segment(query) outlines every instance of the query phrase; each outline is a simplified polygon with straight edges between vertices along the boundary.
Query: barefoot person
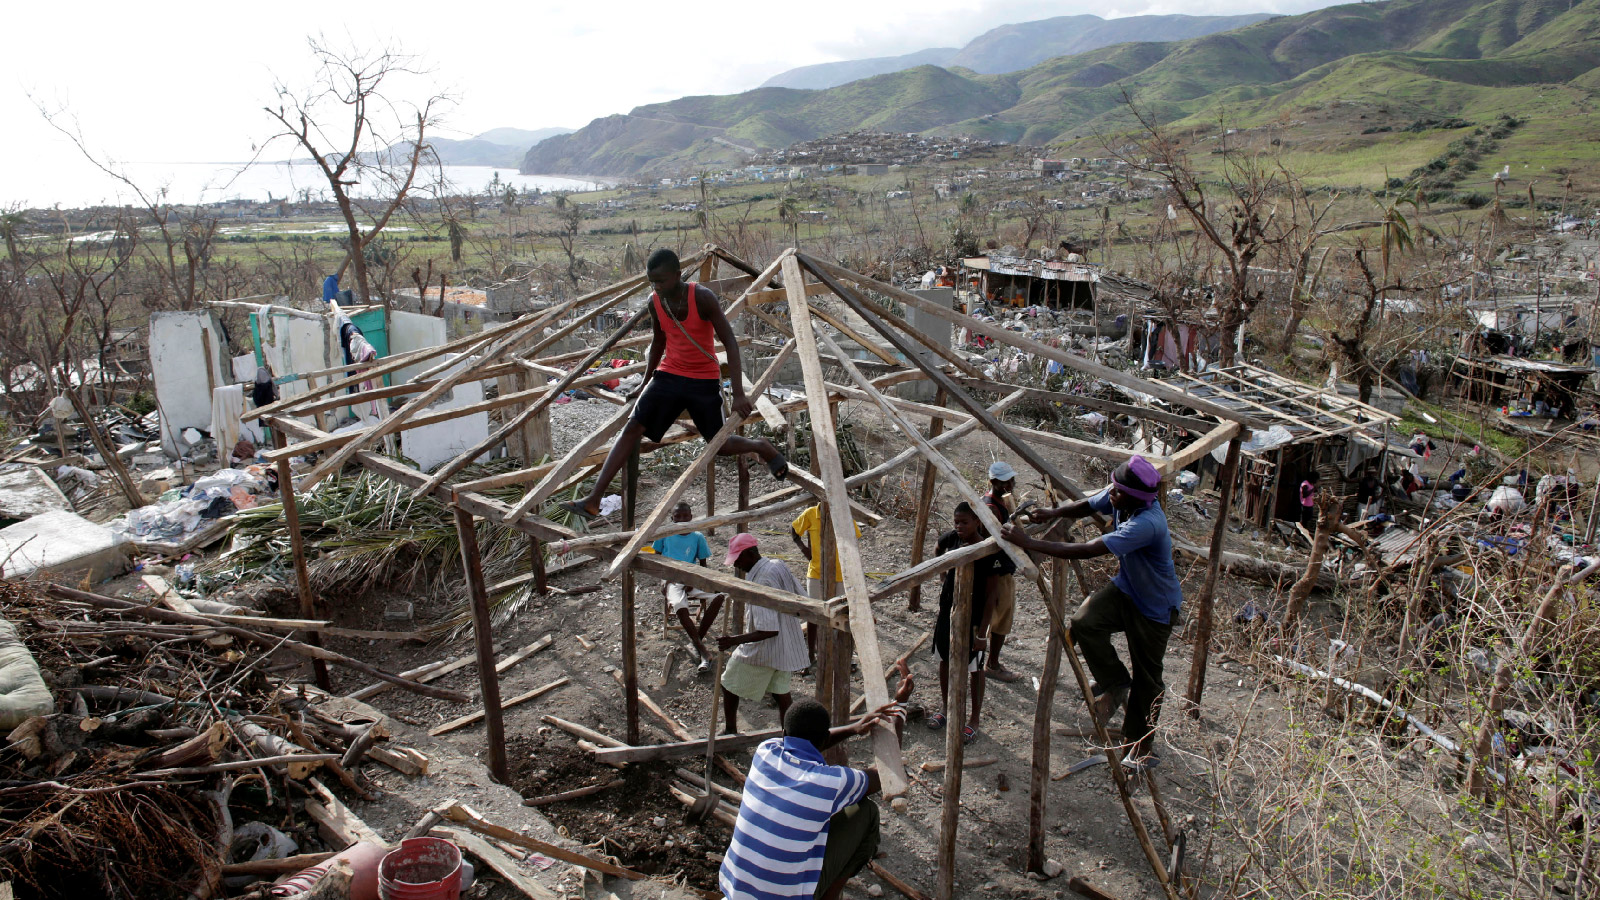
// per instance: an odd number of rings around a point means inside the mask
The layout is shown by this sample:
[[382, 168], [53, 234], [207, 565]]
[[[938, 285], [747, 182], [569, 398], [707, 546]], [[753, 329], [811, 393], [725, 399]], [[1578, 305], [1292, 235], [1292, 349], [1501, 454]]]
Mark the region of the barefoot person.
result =
[[[638, 398], [631, 417], [610, 450], [593, 487], [587, 497], [558, 504], [563, 509], [587, 520], [599, 514], [600, 500], [630, 454], [634, 453], [642, 437], [658, 442], [681, 413], [687, 410], [702, 438], [708, 440], [723, 427], [721, 371], [713, 345], [713, 336], [725, 351], [730, 372], [741, 372], [740, 347], [715, 295], [704, 286], [681, 281], [679, 257], [670, 250], [659, 249], [647, 259], [647, 275], [655, 289], [649, 297], [653, 334], [646, 361], [643, 390]], [[781, 480], [787, 476], [787, 460], [769, 441], [732, 435], [721, 447], [718, 455], [757, 454], [774, 478]], [[751, 415], [754, 403], [745, 396], [740, 377], [732, 379], [732, 411], [741, 418]]]
[[847, 882], [875, 857], [879, 841], [879, 810], [869, 796], [882, 790], [878, 771], [827, 765], [822, 752], [850, 737], [867, 734], [877, 721], [893, 722], [899, 736], [904, 718], [904, 705], [914, 691], [913, 679], [902, 663], [901, 679], [893, 702], [854, 723], [833, 728], [827, 708], [810, 697], [794, 703], [784, 717], [784, 737], [767, 740], [755, 752], [732, 837], [719, 872], [719, 888], [727, 900], [837, 900]]
[[[754, 603], [746, 603], [744, 633], [718, 637], [720, 650], [732, 652], [724, 669], [721, 684], [724, 692], [725, 730], [729, 734], [737, 732], [737, 714], [740, 698], [759, 703], [770, 692], [774, 697], [781, 717], [785, 715], [791, 705], [790, 687], [793, 674], [807, 667], [807, 651], [801, 623], [795, 615], [777, 612]], [[740, 533], [731, 540], [725, 563], [744, 573], [746, 580], [777, 590], [803, 595], [800, 585], [783, 562], [761, 556], [756, 537], [749, 533]]]
[[[710, 672], [710, 663], [703, 642], [720, 609], [724, 595], [714, 593], [676, 583], [665, 583], [663, 587], [670, 611], [675, 615], [697, 655], [698, 674], [703, 676]], [[661, 556], [693, 565], [705, 566], [711, 555], [708, 543], [703, 533], [695, 531], [683, 534], [670, 535], [657, 539], [652, 546], [653, 551]], [[680, 501], [674, 508], [672, 520], [677, 523], [688, 522], [692, 517], [692, 508], [688, 502]], [[690, 611], [690, 601], [699, 601], [702, 605], [701, 621], [696, 623]]]
[[[1114, 581], [1092, 594], [1070, 620], [1071, 634], [1096, 680], [1095, 713], [1103, 723], [1125, 702], [1124, 739], [1134, 744], [1128, 755], [1140, 765], [1154, 765], [1150, 736], [1159, 713], [1159, 700], [1164, 690], [1163, 673], [1164, 654], [1182, 603], [1181, 587], [1173, 562], [1173, 548], [1164, 511], [1155, 501], [1160, 485], [1159, 471], [1139, 455], [1114, 471], [1111, 485], [1096, 495], [1056, 507], [1035, 510], [1028, 519], [1037, 523], [1057, 518], [1077, 519], [1095, 512], [1112, 515], [1116, 529], [1084, 544], [1033, 539], [1016, 522], [1006, 527], [1005, 537], [1022, 548], [1065, 559], [1089, 559], [1113, 553], [1121, 564]], [[1111, 643], [1112, 634], [1125, 633], [1133, 672], [1120, 661]]]
[[[990, 616], [989, 636], [985, 675], [1002, 683], [1013, 683], [1021, 678], [1018, 674], [1005, 668], [1001, 662], [1001, 655], [1007, 636], [1011, 633], [1015, 614], [1015, 574], [993, 575], [993, 607]], [[990, 465], [989, 472], [991, 490], [982, 498], [1001, 524], [1009, 522], [1014, 508], [1012, 497], [1015, 485], [1016, 473], [1010, 464], [997, 460]]]
[[[998, 577], [1014, 573], [1014, 563], [1002, 552], [998, 550], [972, 564], [970, 647], [965, 669], [970, 673], [970, 712], [962, 733], [964, 742], [972, 740], [977, 734], [985, 687], [983, 659], [988, 637], [990, 614]], [[928, 716], [929, 729], [941, 730], [947, 721], [951, 624], [953, 610], [955, 573], [953, 569], [944, 573], [939, 602], [939, 610], [933, 636], [934, 651], [939, 660], [941, 704], [945, 711]], [[953, 517], [953, 529], [939, 538], [936, 547], [936, 557], [981, 540], [979, 521], [970, 505], [963, 501], [956, 506]], [[961, 715], [963, 710], [955, 710], [954, 714]]]

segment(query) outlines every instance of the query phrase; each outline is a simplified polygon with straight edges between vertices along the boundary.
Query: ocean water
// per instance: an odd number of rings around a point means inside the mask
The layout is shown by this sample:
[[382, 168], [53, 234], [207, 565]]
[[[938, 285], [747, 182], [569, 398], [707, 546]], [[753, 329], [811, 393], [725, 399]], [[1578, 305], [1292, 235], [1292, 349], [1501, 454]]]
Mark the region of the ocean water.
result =
[[[322, 171], [314, 165], [277, 162], [254, 163], [136, 162], [116, 166], [147, 196], [154, 198], [164, 191], [168, 202], [181, 204], [212, 203], [236, 200], [298, 199], [307, 191], [311, 199], [331, 199]], [[99, 205], [140, 204], [138, 194], [120, 181], [91, 166], [79, 156], [38, 160], [24, 172], [0, 172], [0, 209], [18, 205], [27, 208], [77, 208]], [[534, 190], [577, 192], [601, 189], [609, 185], [604, 179], [554, 176], [524, 176], [514, 170], [484, 166], [445, 166], [442, 174], [452, 193], [484, 192], [498, 174], [500, 180], [528, 193]], [[430, 195], [440, 182], [436, 171], [420, 177], [414, 190]], [[381, 185], [359, 185], [356, 193], [369, 196], [381, 193]]]

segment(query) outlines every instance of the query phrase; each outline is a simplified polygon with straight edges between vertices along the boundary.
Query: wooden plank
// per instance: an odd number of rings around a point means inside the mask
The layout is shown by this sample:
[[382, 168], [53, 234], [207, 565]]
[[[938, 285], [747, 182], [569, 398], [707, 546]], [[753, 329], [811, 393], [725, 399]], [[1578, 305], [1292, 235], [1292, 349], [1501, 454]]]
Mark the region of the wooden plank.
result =
[[1193, 397], [1162, 383], [1144, 380], [1048, 345], [998, 325], [965, 315], [890, 285], [801, 253], [801, 258], [813, 269], [820, 269], [835, 277], [895, 299], [905, 304], [1001, 342], [1057, 362], [1068, 367], [1135, 391], [1196, 409], [1207, 415], [1256, 427], [1263, 427], [1248, 416]]
[[561, 896], [543, 886], [521, 867], [520, 863], [509, 855], [482, 838], [466, 830], [435, 828], [437, 834], [457, 844], [462, 850], [478, 859], [514, 888], [532, 900], [561, 900]]
[[832, 614], [823, 603], [804, 596], [774, 589], [734, 576], [731, 572], [705, 566], [694, 565], [652, 554], [640, 554], [631, 562], [634, 568], [663, 580], [716, 593], [725, 593], [732, 599], [761, 606], [830, 627], [843, 629], [848, 627], [845, 617]]
[[430, 639], [425, 633], [416, 631], [407, 632], [355, 629], [334, 626], [325, 620], [307, 619], [289, 619], [242, 615], [197, 613], [226, 623], [266, 630], [317, 632], [321, 634], [372, 640], [413, 641], [425, 642]]
[[1002, 382], [957, 376], [956, 381], [964, 386], [985, 391], [1003, 393], [1016, 390], [1025, 391], [1028, 397], [1120, 415], [1160, 422], [1193, 431], [1204, 432], [1214, 427], [1216, 423], [1208, 420], [1169, 412], [1158, 408], [1121, 403], [1100, 398], [1019, 386]]
[[341, 849], [354, 843], [366, 841], [387, 847], [388, 843], [345, 805], [319, 779], [311, 778], [307, 782], [315, 797], [304, 802], [306, 811], [317, 823], [324, 838]]
[[453, 512], [460, 550], [469, 590], [480, 687], [487, 727], [487, 766], [497, 782], [506, 783], [509, 779], [498, 674], [495, 670], [495, 653], [492, 640], [492, 623], [473, 515], [456, 503]]
[[[723, 446], [742, 423], [741, 418], [729, 416], [715, 435], [707, 437], [703, 451], [655, 501], [655, 505], [643, 523], [618, 552], [601, 579], [612, 580], [628, 567], [632, 560], [651, 538], [652, 533], [670, 516], [677, 501], [694, 480], [707, 473], [708, 483], [715, 475], [706, 471]], [[795, 344], [787, 345], [776, 355], [752, 388], [756, 395], [763, 395], [794, 351]]]
[[988, 537], [974, 544], [966, 545], [924, 561], [891, 577], [872, 592], [871, 599], [875, 602], [916, 586], [955, 567], [976, 561], [994, 552], [999, 543], [995, 537]]
[[1209, 431], [1193, 443], [1171, 456], [1157, 461], [1157, 468], [1164, 476], [1173, 474], [1194, 463], [1217, 447], [1227, 443], [1239, 436], [1242, 426], [1234, 422], [1226, 422]]
[[[592, 752], [596, 760], [605, 763], [633, 762], [701, 756], [705, 751], [707, 739], [702, 738], [663, 744], [643, 746], [601, 747]], [[727, 752], [756, 746], [766, 740], [784, 735], [781, 727], [748, 733], [729, 735], [718, 735], [716, 742], [718, 752]]]
[[[789, 291], [789, 310], [810, 407], [812, 431], [831, 521], [837, 538], [835, 542], [849, 600], [850, 630], [856, 644], [865, 694], [872, 709], [891, 702], [886, 680], [880, 677], [883, 665], [861, 556], [838, 447], [838, 440], [827, 402], [828, 394], [809, 313], [799, 261], [792, 253], [782, 259], [783, 280]], [[880, 723], [872, 729], [872, 743], [885, 796], [892, 804], [906, 793], [907, 784], [899, 741], [893, 729]]]
[[[537, 698], [569, 683], [571, 678], [564, 676], [556, 680], [501, 702], [501, 710], [506, 709]], [[485, 710], [480, 709], [430, 729], [429, 734], [436, 737], [482, 720], [485, 716]]]
[[[862, 336], [841, 319], [820, 306], [813, 306], [812, 313], [837, 330], [844, 336], [889, 365], [899, 366], [904, 365], [902, 361], [877, 343]], [[818, 283], [812, 287], [821, 287], [824, 293], [828, 290], [826, 285]]]
[[[476, 654], [466, 654], [448, 662], [440, 661], [400, 673], [401, 677], [421, 683], [428, 683], [474, 663], [476, 659]], [[553, 634], [547, 634], [497, 663], [496, 672], [503, 672], [523, 659], [548, 647], [553, 641]], [[363, 700], [389, 689], [394, 686], [386, 682], [378, 682], [347, 695], [352, 699]]]

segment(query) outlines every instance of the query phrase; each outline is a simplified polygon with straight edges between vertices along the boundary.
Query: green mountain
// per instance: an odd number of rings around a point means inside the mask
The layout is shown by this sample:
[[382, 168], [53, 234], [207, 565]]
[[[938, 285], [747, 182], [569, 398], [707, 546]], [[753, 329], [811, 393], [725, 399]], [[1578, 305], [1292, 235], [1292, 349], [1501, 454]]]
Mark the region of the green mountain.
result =
[[1055, 57], [1080, 53], [1127, 41], [1175, 41], [1238, 28], [1270, 17], [1267, 13], [1230, 16], [1146, 15], [1107, 20], [1095, 15], [1066, 16], [1001, 26], [991, 29], [960, 48], [934, 48], [900, 56], [823, 63], [788, 70], [767, 80], [760, 86], [819, 90], [878, 75], [901, 71], [924, 65], [970, 69], [978, 73], [997, 74], [1017, 71]]
[[[1035, 145], [1063, 143], [1128, 127], [1127, 95], [1160, 122], [1212, 127], [1225, 118], [1230, 127], [1301, 123], [1287, 137], [1331, 152], [1352, 153], [1378, 146], [1402, 148], [1392, 166], [1399, 174], [1445, 150], [1451, 134], [1419, 134], [1434, 124], [1462, 118], [1483, 124], [1503, 113], [1532, 119], [1516, 138], [1535, 157], [1561, 166], [1559, 151], [1578, 155], [1577, 163], [1595, 163], [1593, 99], [1600, 80], [1600, 0], [1387, 0], [1337, 6], [1180, 41], [1124, 43], [1051, 59], [1017, 72], [998, 74], [924, 66], [817, 91], [765, 88], [729, 96], [683, 98], [600, 120], [532, 148], [523, 161], [523, 172], [610, 175], [674, 171], [741, 160], [746, 152], [856, 129], [964, 134]], [[1545, 128], [1561, 132], [1560, 142], [1540, 141]]]

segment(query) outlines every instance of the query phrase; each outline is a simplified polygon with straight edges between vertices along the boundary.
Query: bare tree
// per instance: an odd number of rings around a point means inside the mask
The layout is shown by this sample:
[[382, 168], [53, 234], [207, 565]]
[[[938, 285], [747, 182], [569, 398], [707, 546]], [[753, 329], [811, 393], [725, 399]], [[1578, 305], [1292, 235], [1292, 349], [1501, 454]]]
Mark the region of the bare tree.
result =
[[[298, 91], [280, 82], [275, 88], [280, 105], [264, 109], [281, 128], [264, 146], [285, 140], [308, 153], [325, 177], [348, 230], [348, 263], [353, 271], [359, 300], [370, 303], [372, 295], [367, 248], [375, 242], [394, 214], [404, 206], [421, 173], [440, 164], [428, 140], [452, 98], [435, 92], [418, 104], [398, 98], [396, 90], [406, 78], [426, 75], [413, 57], [389, 48], [373, 51], [332, 49], [322, 38], [312, 38], [309, 46], [319, 70], [310, 87]], [[355, 203], [353, 195], [362, 186], [379, 201], [370, 205]]]
[[1142, 132], [1130, 145], [1114, 148], [1107, 142], [1107, 151], [1136, 170], [1152, 175], [1165, 186], [1173, 206], [1183, 212], [1220, 259], [1222, 282], [1215, 294], [1221, 365], [1232, 365], [1235, 360], [1234, 338], [1264, 298], [1264, 290], [1251, 271], [1257, 255], [1284, 239], [1277, 221], [1277, 207], [1286, 187], [1282, 167], [1275, 165], [1267, 156], [1228, 144], [1224, 134], [1217, 184], [1205, 183], [1178, 140], [1165, 132], [1150, 114], [1136, 106], [1130, 97], [1125, 99]]

